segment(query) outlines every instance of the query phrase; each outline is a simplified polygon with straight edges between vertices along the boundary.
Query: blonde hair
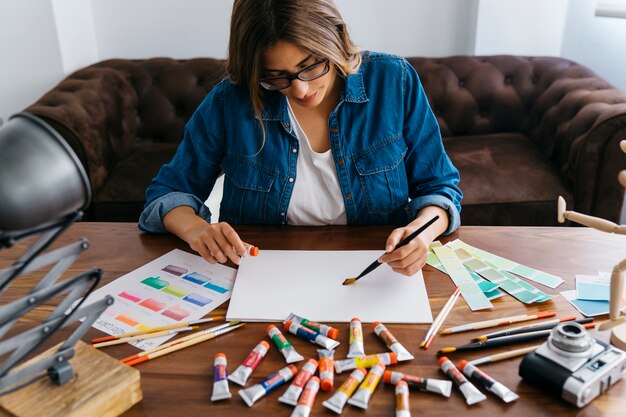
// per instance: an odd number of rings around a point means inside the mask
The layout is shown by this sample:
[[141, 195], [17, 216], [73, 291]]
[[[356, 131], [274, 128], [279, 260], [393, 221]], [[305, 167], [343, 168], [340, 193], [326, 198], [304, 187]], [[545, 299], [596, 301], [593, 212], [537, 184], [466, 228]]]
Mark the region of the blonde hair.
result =
[[259, 120], [263, 134], [263, 144], [265, 140], [265, 128], [262, 121], [263, 97], [266, 92], [259, 84], [262, 74], [262, 57], [264, 52], [280, 41], [289, 42], [321, 58], [328, 58], [340, 76], [344, 77], [357, 71], [361, 61], [361, 55], [349, 36], [345, 23], [332, 0], [235, 0], [232, 13], [226, 70], [231, 82], [247, 88], [253, 110]]

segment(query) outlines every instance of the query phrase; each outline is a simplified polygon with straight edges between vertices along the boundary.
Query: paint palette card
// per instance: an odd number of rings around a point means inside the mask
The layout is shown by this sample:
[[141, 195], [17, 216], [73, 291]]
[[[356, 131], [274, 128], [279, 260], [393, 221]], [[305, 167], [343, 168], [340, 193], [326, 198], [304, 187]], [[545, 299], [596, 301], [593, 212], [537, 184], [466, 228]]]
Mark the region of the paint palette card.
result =
[[[105, 311], [92, 326], [111, 335], [146, 329], [153, 327], [200, 319], [230, 298], [237, 270], [220, 264], [211, 265], [199, 256], [176, 249], [94, 291], [85, 303], [95, 302], [108, 294], [115, 298], [115, 303]], [[145, 350], [159, 346], [174, 335], [134, 342], [135, 347]]]
[[[576, 290], [562, 291], [561, 295], [577, 309], [582, 314], [588, 317], [601, 315], [609, 313], [610, 309], [609, 301], [601, 300], [584, 300], [576, 298]], [[626, 300], [622, 300], [620, 311], [626, 310]]]
[[610, 273], [600, 272], [597, 276], [591, 275], [576, 275], [576, 298], [582, 300], [599, 300], [608, 301], [610, 298]]

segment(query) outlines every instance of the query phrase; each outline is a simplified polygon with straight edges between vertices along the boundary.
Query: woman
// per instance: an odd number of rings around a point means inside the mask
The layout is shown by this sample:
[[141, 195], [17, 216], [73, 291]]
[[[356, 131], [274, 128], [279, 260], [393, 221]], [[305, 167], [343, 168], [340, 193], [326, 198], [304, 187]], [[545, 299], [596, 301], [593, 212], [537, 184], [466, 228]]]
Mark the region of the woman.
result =
[[[332, 0], [235, 0], [232, 13], [227, 66], [228, 78], [214, 87], [198, 108], [186, 126], [183, 140], [171, 162], [163, 166], [147, 190], [147, 200], [139, 225], [142, 230], [152, 232], [173, 232], [211, 263], [231, 261], [237, 265], [246, 248], [231, 224], [280, 224], [303, 225], [353, 224], [400, 224], [389, 236], [381, 262], [386, 262], [397, 272], [411, 276], [425, 264], [429, 243], [442, 233], [449, 233], [458, 228], [461, 194], [457, 186], [460, 177], [443, 149], [440, 132], [416, 73], [407, 61], [397, 56], [357, 51], [349, 36], [345, 24]], [[203, 204], [222, 170], [225, 177], [219, 224], [210, 224], [210, 211]], [[411, 243], [394, 251], [396, 243], [437, 214], [439, 219]]]

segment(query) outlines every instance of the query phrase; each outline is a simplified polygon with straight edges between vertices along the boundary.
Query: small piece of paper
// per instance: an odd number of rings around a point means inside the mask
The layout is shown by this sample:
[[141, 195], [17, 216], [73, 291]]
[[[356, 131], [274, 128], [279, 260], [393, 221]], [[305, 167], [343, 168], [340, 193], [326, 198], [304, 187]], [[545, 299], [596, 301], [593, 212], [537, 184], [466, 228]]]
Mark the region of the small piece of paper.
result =
[[[593, 300], [582, 300], [576, 298], [576, 290], [562, 291], [561, 295], [577, 309], [582, 314], [588, 317], [601, 315], [609, 313], [610, 309], [609, 301]], [[626, 309], [626, 301], [622, 299], [622, 304], [620, 310], [623, 311]]]
[[595, 300], [606, 301], [610, 300], [610, 274], [605, 272], [600, 272], [597, 276], [591, 275], [576, 275], [576, 298], [582, 300]]

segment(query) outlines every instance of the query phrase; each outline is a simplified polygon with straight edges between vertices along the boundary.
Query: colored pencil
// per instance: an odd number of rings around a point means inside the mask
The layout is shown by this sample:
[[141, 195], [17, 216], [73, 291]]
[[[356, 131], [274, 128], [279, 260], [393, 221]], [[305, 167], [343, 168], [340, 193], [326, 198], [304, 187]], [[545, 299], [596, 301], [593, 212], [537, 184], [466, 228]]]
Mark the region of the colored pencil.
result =
[[[439, 219], [439, 215], [436, 215], [427, 222], [398, 243], [395, 247], [394, 250], [406, 245], [421, 233], [425, 230], [437, 220]], [[357, 282], [361, 278], [374, 270], [382, 264], [377, 259], [373, 262], [355, 278], [349, 278], [345, 279], [342, 285], [351, 285]]]
[[90, 346], [94, 348], [99, 348], [109, 346], [133, 342], [141, 340], [166, 336], [192, 330], [198, 329], [200, 326], [189, 326], [185, 327], [155, 332], [139, 335], [122, 338], [93, 344]]
[[207, 334], [218, 331], [222, 329], [230, 327], [235, 325], [239, 323], [238, 321], [232, 321], [214, 327], [190, 334], [184, 337], [173, 340], [151, 349], [146, 350], [130, 356], [121, 359], [120, 361], [124, 363], [130, 361], [157, 351], [192, 339]]
[[[523, 342], [549, 336], [553, 329], [547, 329], [549, 330], [544, 330], [532, 332], [509, 336], [505, 336], [485, 341], [475, 342], [455, 347], [449, 347], [438, 350], [438, 353], [442, 354], [446, 354], [458, 351], [462, 351], [479, 349], [492, 347], [496, 347]], [[591, 328], [595, 326], [595, 323], [589, 323], [584, 325], [585, 328]]]
[[460, 294], [460, 287], [456, 287], [455, 291], [452, 294], [438, 314], [428, 331], [423, 340], [420, 344], [420, 348], [427, 349], [430, 345], [435, 336], [438, 332], [443, 323], [452, 309], [454, 305]]
[[546, 312], [540, 312], [532, 314], [527, 314], [489, 320], [462, 325], [442, 330], [440, 334], [450, 334], [493, 327], [511, 324], [519, 322], [544, 318], [556, 316], [556, 312], [550, 311]]
[[593, 317], [589, 318], [577, 319], [573, 316], [550, 320], [540, 323], [524, 326], [520, 326], [501, 331], [479, 336], [471, 340], [476, 341], [483, 341], [505, 336], [530, 332], [554, 328], [560, 323], [569, 321], [581, 324], [593, 322]]
[[536, 345], [528, 347], [514, 350], [500, 353], [476, 359], [468, 362], [474, 365], [480, 365], [494, 362], [523, 355], [531, 352], [537, 349], [540, 345]]
[[229, 332], [245, 325], [247, 323], [242, 323], [232, 326], [191, 339], [186, 341], [157, 351], [130, 361], [123, 362], [130, 366], [133, 366], [168, 354], [194, 345], [214, 338], [221, 335]]
[[224, 316], [217, 316], [215, 317], [207, 318], [196, 320], [176, 323], [168, 325], [158, 326], [151, 328], [130, 332], [117, 335], [112, 335], [104, 337], [93, 339], [91, 343], [99, 343], [111, 340], [119, 339], [123, 338], [165, 330], [173, 329], [181, 327], [185, 327], [224, 319]]

